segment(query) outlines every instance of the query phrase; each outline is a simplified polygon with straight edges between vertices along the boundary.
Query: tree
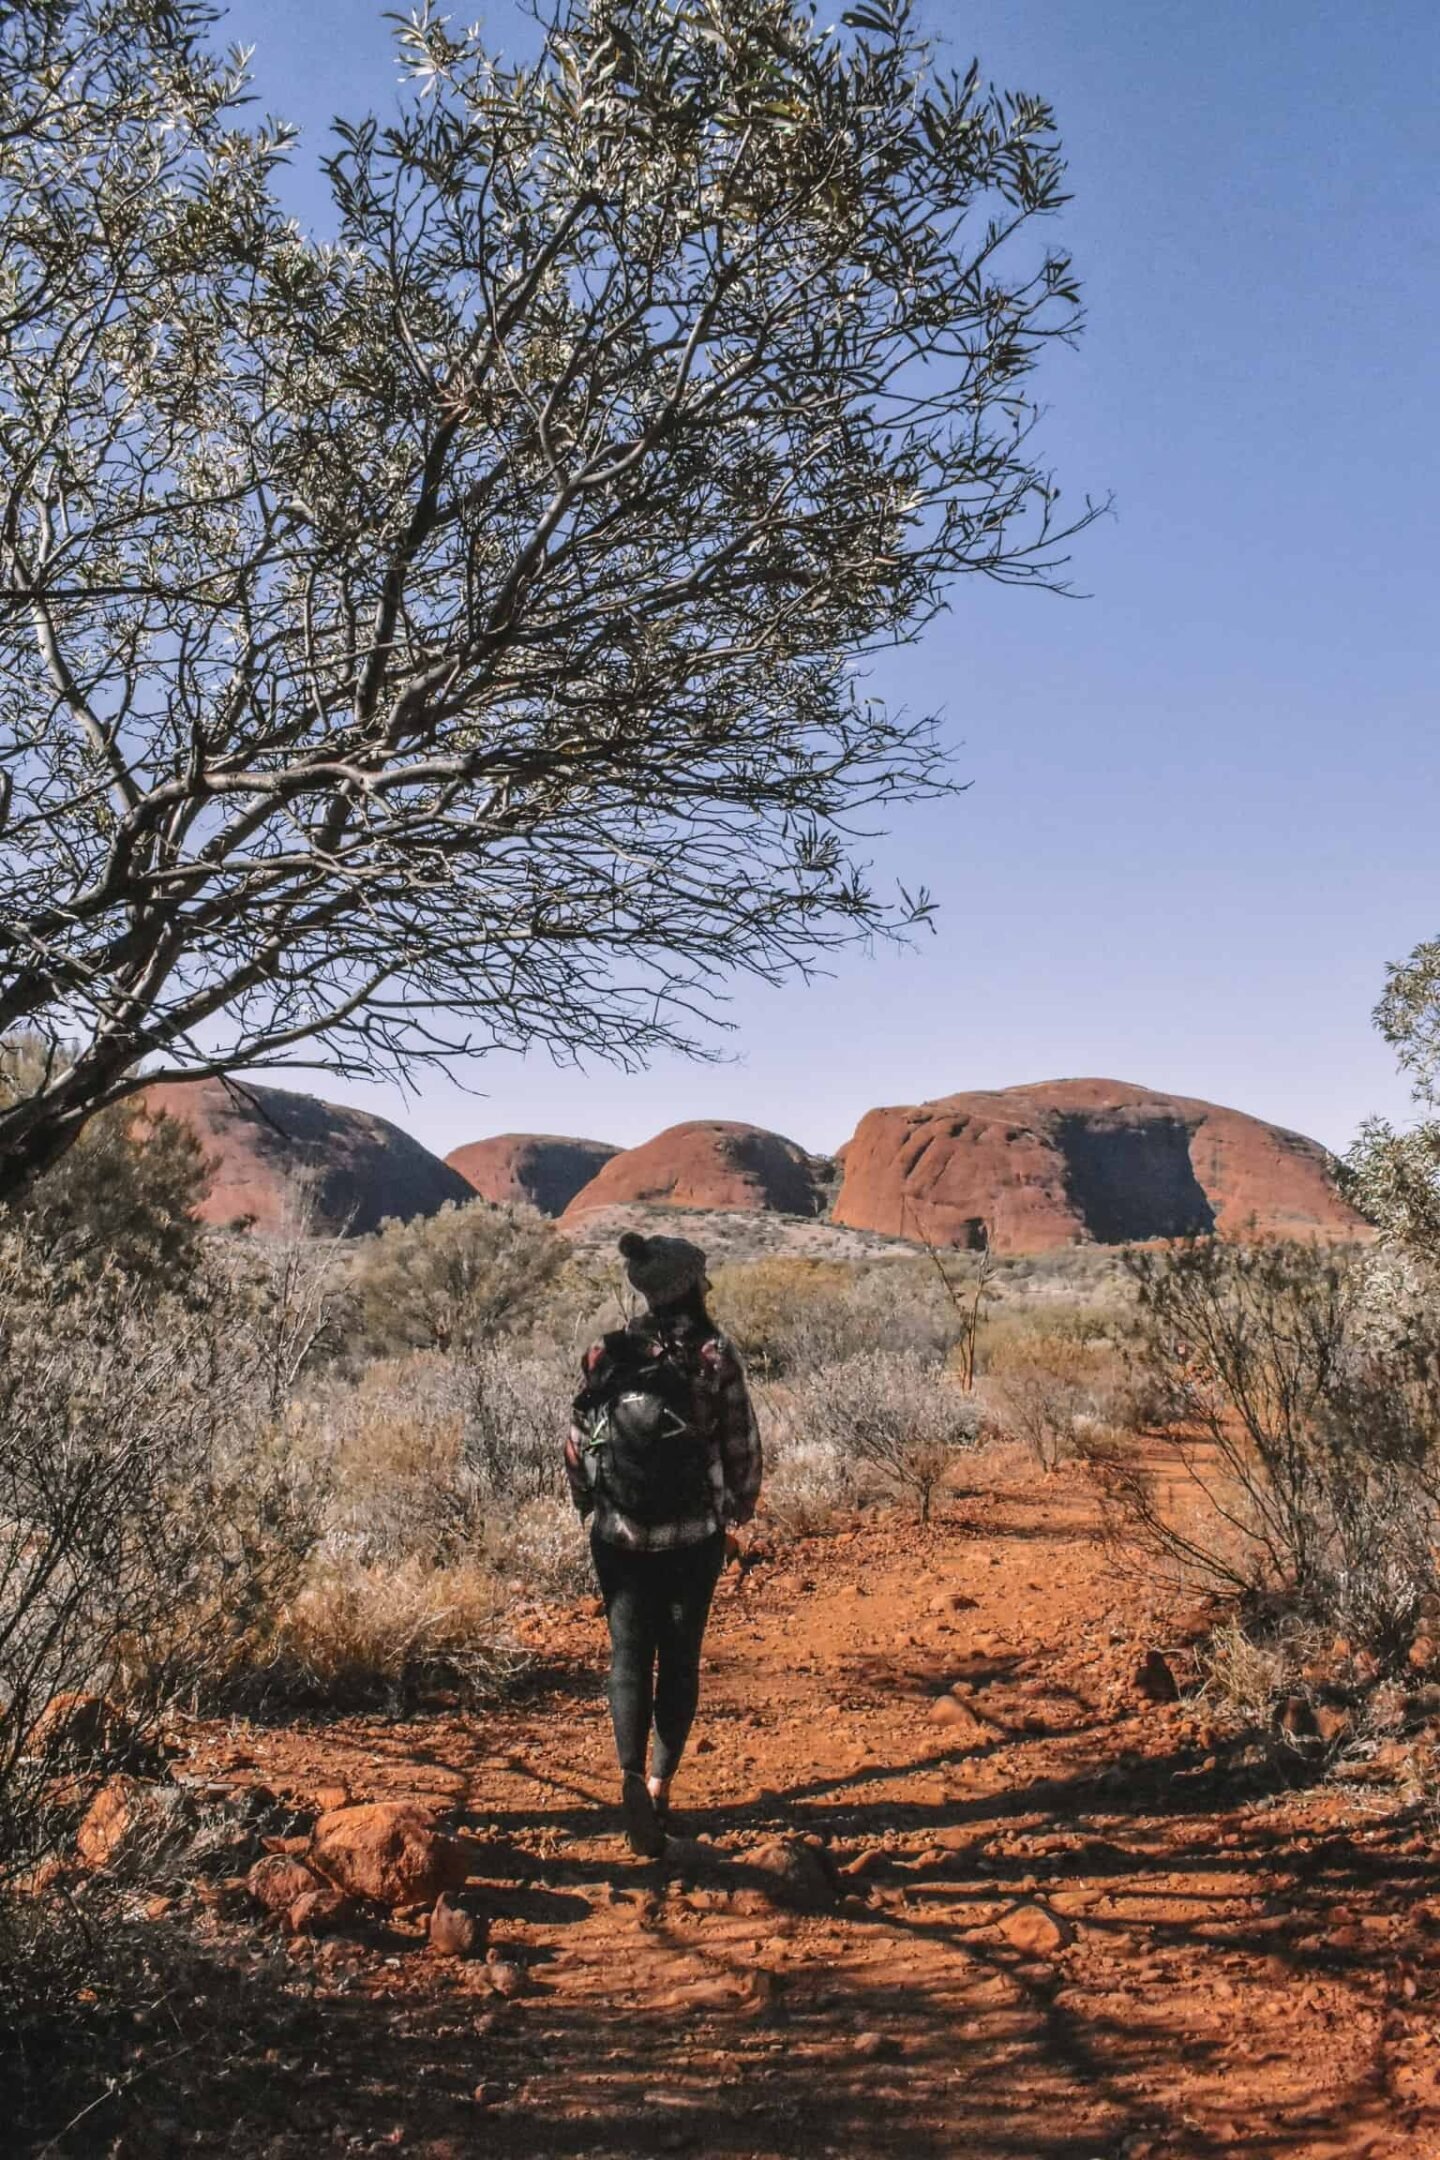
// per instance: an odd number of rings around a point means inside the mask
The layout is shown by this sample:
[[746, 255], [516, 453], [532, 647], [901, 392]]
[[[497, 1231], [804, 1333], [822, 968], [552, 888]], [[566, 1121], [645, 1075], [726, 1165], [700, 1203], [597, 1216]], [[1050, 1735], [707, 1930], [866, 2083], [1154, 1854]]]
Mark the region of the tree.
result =
[[947, 784], [932, 723], [890, 715], [863, 690], [864, 656], [919, 634], [959, 574], [1056, 583], [1067, 533], [1032, 445], [1031, 369], [1079, 320], [1068, 259], [1030, 244], [1030, 228], [1063, 203], [1063, 166], [1046, 104], [936, 72], [904, 0], [868, 0], [831, 33], [797, 0], [562, 0], [533, 63], [506, 64], [423, 8], [398, 31], [409, 86], [395, 121], [342, 123], [328, 166], [339, 239], [321, 245], [281, 217], [270, 187], [287, 131], [240, 126], [244, 61], [209, 50], [215, 11], [198, 0], [35, 0], [0, 20], [0, 1022], [79, 1050], [0, 1114], [0, 1198], [59, 1157], [91, 1113], [159, 1079], [293, 1062], [366, 1076], [510, 1045], [637, 1062], [661, 1045], [701, 1050], [726, 970], [776, 977], [847, 939], [925, 918], [926, 895], [882, 901], [859, 860], [866, 813]]
[[[195, 1211], [210, 1182], [211, 1166], [197, 1138], [175, 1118], [137, 1116], [134, 1105], [121, 1101], [89, 1120], [74, 1147], [44, 1175], [34, 1180], [19, 1203], [0, 1210], [0, 1244], [20, 1238], [31, 1265], [20, 1268], [21, 1254], [10, 1254], [12, 1271], [2, 1277], [7, 1298], [17, 1295], [22, 1275], [43, 1283], [46, 1298], [77, 1291], [107, 1273], [140, 1290], [183, 1289], [193, 1282], [200, 1260], [201, 1227]], [[40, 1045], [19, 1040], [0, 1046], [0, 1105], [33, 1092], [46, 1064]]]
[[[1399, 1133], [1381, 1117], [1367, 1120], [1344, 1161], [1346, 1189], [1356, 1206], [1376, 1224], [1386, 1247], [1431, 1271], [1440, 1263], [1440, 1117], [1421, 1118], [1411, 1130]], [[1388, 968], [1386, 989], [1374, 1013], [1377, 1026], [1412, 1079], [1413, 1100], [1433, 1111], [1440, 1107], [1440, 939], [1420, 944], [1405, 962]]]

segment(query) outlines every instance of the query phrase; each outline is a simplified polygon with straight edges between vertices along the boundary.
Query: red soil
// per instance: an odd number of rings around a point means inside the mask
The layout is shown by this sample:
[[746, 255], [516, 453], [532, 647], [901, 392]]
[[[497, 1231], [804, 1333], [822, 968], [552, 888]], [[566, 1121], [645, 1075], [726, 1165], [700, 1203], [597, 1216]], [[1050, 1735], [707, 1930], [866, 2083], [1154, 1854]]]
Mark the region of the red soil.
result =
[[[1166, 1649], [1183, 1676], [1185, 1625], [1154, 1586], [1121, 1579], [1099, 1538], [1091, 1490], [1078, 1468], [1047, 1478], [1004, 1458], [928, 1532], [890, 1516], [725, 1579], [712, 1629], [702, 1715], [679, 1795], [726, 1866], [714, 1875], [692, 1849], [675, 1868], [630, 1858], [615, 1835], [601, 1624], [589, 1607], [525, 1622], [548, 1677], [528, 1702], [491, 1713], [279, 1729], [191, 1727], [191, 1771], [324, 1803], [419, 1796], [449, 1809], [478, 1844], [470, 1899], [488, 1923], [492, 1963], [430, 1956], [420, 1918], [365, 1939], [275, 1944], [285, 2018], [233, 2017], [220, 2044], [97, 2111], [103, 2151], [301, 2155], [398, 2149], [440, 2160], [660, 2154], [986, 2160], [1434, 2159], [1440, 2152], [1440, 1912], [1429, 1817], [1383, 1756], [1355, 1782], [1305, 1786], [1303, 1767], [1234, 1758], [1197, 1701], [1147, 1701], [1139, 1677], [1144, 1652]], [[822, 1840], [843, 1896], [790, 1906], [766, 1890], [766, 1845], [800, 1834]], [[217, 1958], [256, 1959], [256, 1922], [214, 1920]]]

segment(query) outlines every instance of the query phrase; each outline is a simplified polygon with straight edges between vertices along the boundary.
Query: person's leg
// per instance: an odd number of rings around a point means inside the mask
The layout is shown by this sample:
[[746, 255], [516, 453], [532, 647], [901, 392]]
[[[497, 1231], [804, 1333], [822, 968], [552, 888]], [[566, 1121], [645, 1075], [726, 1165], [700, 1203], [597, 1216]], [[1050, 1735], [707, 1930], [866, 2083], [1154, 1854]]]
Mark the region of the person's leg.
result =
[[663, 1596], [657, 1601], [658, 1671], [654, 1699], [655, 1740], [652, 1757], [651, 1795], [663, 1804], [686, 1743], [698, 1705], [701, 1649], [712, 1598], [724, 1559], [724, 1535], [719, 1533], [701, 1545], [678, 1548], [664, 1556], [667, 1565]]
[[591, 1549], [611, 1639], [609, 1695], [617, 1756], [622, 1771], [644, 1776], [653, 1702], [653, 1679], [656, 1649], [655, 1609], [645, 1566], [651, 1558], [592, 1536]]

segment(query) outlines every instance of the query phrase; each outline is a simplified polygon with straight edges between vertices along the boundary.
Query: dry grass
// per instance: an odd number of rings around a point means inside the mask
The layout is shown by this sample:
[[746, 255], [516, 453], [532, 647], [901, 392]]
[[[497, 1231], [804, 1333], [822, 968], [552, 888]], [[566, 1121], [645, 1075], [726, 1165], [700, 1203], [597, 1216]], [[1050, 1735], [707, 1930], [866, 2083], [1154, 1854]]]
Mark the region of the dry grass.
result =
[[266, 1652], [271, 1691], [284, 1700], [338, 1706], [390, 1705], [407, 1708], [438, 1687], [475, 1699], [492, 1695], [514, 1677], [524, 1662], [507, 1635], [505, 1597], [490, 1567], [469, 1563], [438, 1567], [413, 1559], [379, 1564], [320, 1559], [300, 1593], [276, 1615]]

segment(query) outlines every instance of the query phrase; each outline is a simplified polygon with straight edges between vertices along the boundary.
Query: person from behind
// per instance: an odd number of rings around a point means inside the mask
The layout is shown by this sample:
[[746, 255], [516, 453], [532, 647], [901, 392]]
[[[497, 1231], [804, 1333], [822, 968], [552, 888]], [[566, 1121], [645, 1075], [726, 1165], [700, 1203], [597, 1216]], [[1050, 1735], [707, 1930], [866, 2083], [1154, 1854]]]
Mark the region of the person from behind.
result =
[[585, 1356], [564, 1459], [579, 1515], [590, 1523], [592, 1557], [611, 1638], [609, 1693], [621, 1782], [621, 1810], [626, 1839], [634, 1852], [651, 1856], [663, 1849], [671, 1787], [697, 1710], [703, 1635], [731, 1532], [753, 1518], [764, 1468], [759, 1432], [741, 1361], [708, 1312], [705, 1253], [686, 1239], [628, 1233], [618, 1242], [630, 1282], [646, 1303], [643, 1313], [590, 1347]]

